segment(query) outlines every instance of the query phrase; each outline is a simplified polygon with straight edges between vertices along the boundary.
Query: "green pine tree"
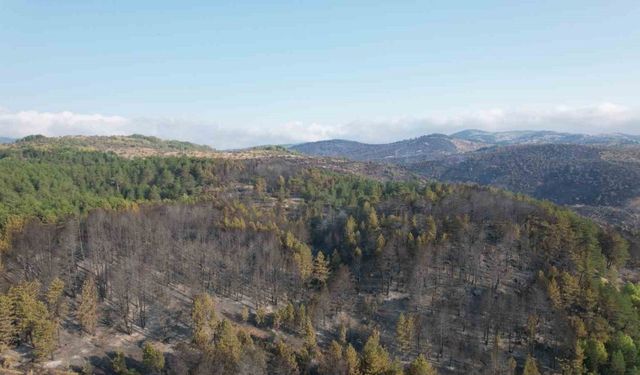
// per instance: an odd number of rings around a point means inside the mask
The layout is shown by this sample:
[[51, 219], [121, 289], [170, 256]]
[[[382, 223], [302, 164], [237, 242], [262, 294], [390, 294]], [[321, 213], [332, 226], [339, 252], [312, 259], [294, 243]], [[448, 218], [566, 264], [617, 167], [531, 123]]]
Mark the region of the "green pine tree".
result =
[[361, 371], [363, 375], [380, 375], [385, 373], [390, 367], [390, 361], [388, 352], [384, 349], [380, 343], [380, 333], [375, 329], [374, 331], [367, 341], [362, 351], [361, 366]]
[[97, 309], [98, 305], [98, 294], [94, 279], [90, 277], [84, 281], [81, 293], [80, 302], [77, 311], [77, 317], [83, 330], [94, 335], [97, 324], [98, 318], [98, 313]]
[[146, 369], [151, 373], [159, 373], [164, 369], [165, 365], [165, 361], [164, 354], [158, 349], [154, 345], [147, 341], [143, 347], [143, 363]]
[[0, 353], [14, 344], [17, 332], [14, 322], [15, 318], [12, 299], [7, 295], [0, 295]]
[[412, 361], [407, 371], [407, 375], [437, 375], [437, 371], [433, 367], [421, 353], [417, 358]]

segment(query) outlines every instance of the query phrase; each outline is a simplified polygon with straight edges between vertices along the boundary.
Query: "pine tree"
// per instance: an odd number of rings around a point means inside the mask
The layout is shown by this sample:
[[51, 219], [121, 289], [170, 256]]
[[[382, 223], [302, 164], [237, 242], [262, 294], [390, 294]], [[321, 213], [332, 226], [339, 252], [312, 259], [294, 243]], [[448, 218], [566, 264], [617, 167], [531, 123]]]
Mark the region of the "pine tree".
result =
[[277, 182], [278, 188], [278, 199], [283, 201], [286, 197], [287, 193], [286, 186], [286, 181], [285, 179], [281, 174], [278, 178]]
[[623, 354], [620, 350], [616, 350], [611, 356], [610, 374], [615, 375], [624, 375], [626, 371], [626, 365]]
[[381, 254], [384, 249], [384, 247], [386, 243], [386, 241], [382, 233], [380, 233], [377, 238], [376, 241], [376, 247], [375, 251], [377, 254]]
[[409, 366], [407, 371], [407, 375], [437, 375], [437, 371], [433, 367], [426, 359], [421, 353]]
[[61, 279], [56, 277], [51, 283], [47, 292], [46, 297], [47, 303], [52, 321], [54, 322], [56, 329], [56, 335], [59, 336], [60, 324], [68, 312], [68, 305], [64, 297], [64, 283]]
[[347, 375], [361, 375], [359, 367], [359, 362], [358, 355], [356, 351], [351, 344], [348, 344], [344, 351], [344, 357], [347, 369]]
[[143, 349], [143, 363], [145, 367], [148, 371], [152, 373], [156, 372], [160, 372], [164, 369], [165, 365], [165, 361], [164, 354], [153, 345], [149, 342], [145, 342]]
[[256, 194], [260, 197], [264, 196], [264, 194], [266, 190], [266, 182], [264, 178], [260, 177], [258, 178], [257, 178], [254, 184], [254, 190]]
[[576, 303], [578, 294], [580, 293], [580, 288], [578, 284], [578, 279], [568, 272], [564, 271], [561, 274], [560, 278], [563, 301], [565, 307], [571, 306]]
[[329, 346], [329, 351], [328, 349], [329, 357], [329, 362], [332, 363], [337, 363], [343, 360], [343, 356], [342, 352], [343, 350], [340, 344], [334, 340], [332, 340]]
[[224, 318], [218, 325], [216, 329], [215, 342], [215, 349], [218, 353], [218, 358], [224, 358], [228, 365], [228, 367], [233, 367], [239, 362], [241, 353], [241, 345], [236, 331], [232, 324]]
[[357, 234], [356, 236], [357, 225], [355, 219], [351, 216], [350, 215], [347, 219], [345, 226], [345, 240], [348, 245], [354, 248], [357, 244]]
[[126, 365], [125, 357], [123, 352], [119, 351], [117, 351], [111, 362], [111, 366], [114, 373], [118, 375], [127, 375], [129, 371]]
[[0, 295], [0, 352], [2, 352], [13, 344], [17, 332], [14, 323], [15, 316], [14, 313], [12, 299], [7, 295]]
[[402, 351], [407, 352], [411, 350], [413, 340], [414, 324], [414, 319], [410, 316], [405, 318], [404, 313], [401, 313], [397, 322], [396, 327], [396, 340], [399, 347]]
[[283, 321], [284, 310], [278, 310], [274, 312], [273, 316], [272, 325], [276, 330], [280, 329], [281, 325]]
[[315, 282], [319, 285], [325, 285], [327, 280], [329, 276], [329, 262], [325, 260], [325, 257], [322, 251], [319, 251], [316, 256], [314, 260], [313, 267], [313, 278]]
[[249, 309], [245, 306], [243, 306], [243, 307], [240, 314], [241, 319], [243, 322], [247, 322], [249, 318]]
[[319, 360], [320, 366], [319, 365], [320, 374], [333, 375], [335, 374], [346, 375], [346, 371], [347, 371], [345, 362], [343, 358], [343, 349], [341, 345], [333, 339], [329, 345], [326, 355], [323, 358]]
[[261, 326], [265, 321], [266, 316], [266, 312], [263, 307], [258, 307], [256, 310], [255, 316], [256, 324], [257, 326]]
[[308, 317], [307, 317], [305, 325], [305, 342], [309, 348], [315, 348], [317, 344], [316, 337], [316, 333], [310, 318]]
[[408, 346], [408, 341], [407, 343], [404, 329], [405, 331], [406, 320], [404, 314], [405, 313], [401, 313], [396, 324], [396, 341], [399, 347], [403, 350]]
[[388, 352], [380, 345], [380, 333], [375, 329], [374, 331], [365, 344], [362, 352], [361, 365], [361, 370], [363, 375], [378, 375], [383, 374], [390, 368], [390, 361]]
[[42, 316], [36, 323], [33, 330], [33, 339], [32, 339], [35, 350], [36, 357], [43, 359], [51, 355], [55, 349], [56, 345], [56, 338], [57, 326], [54, 321], [49, 319], [45, 316]]
[[425, 199], [429, 202], [435, 202], [435, 201], [437, 198], [437, 196], [435, 192], [428, 187], [426, 187], [425, 190], [424, 195]]
[[577, 340], [575, 344], [574, 357], [571, 362], [571, 373], [576, 375], [585, 373], [584, 368], [584, 358], [585, 360], [584, 350], [581, 341]]
[[297, 266], [298, 273], [303, 281], [307, 281], [312, 275], [313, 271], [313, 257], [312, 252], [310, 247], [305, 244], [301, 242], [297, 241], [294, 247], [294, 256], [293, 254], [294, 261]]
[[91, 334], [95, 333], [98, 317], [97, 311], [98, 295], [94, 279], [90, 277], [84, 281], [81, 294], [81, 300], [77, 312], [77, 316], [81, 326], [87, 332]]
[[371, 209], [368, 215], [368, 226], [370, 230], [377, 230], [379, 227], [379, 223], [377, 215], [375, 209]]
[[211, 297], [208, 293], [203, 293], [198, 295], [194, 299], [191, 314], [193, 333], [193, 341], [199, 348], [205, 348], [210, 342], [212, 338], [212, 329], [215, 325], [216, 321], [215, 309], [214, 308], [214, 303]]
[[160, 194], [160, 190], [158, 186], [154, 185], [149, 189], [149, 191], [147, 197], [149, 200], [154, 201], [158, 201], [162, 199]]
[[627, 364], [633, 364], [637, 362], [638, 358], [638, 350], [636, 345], [632, 337], [622, 332], [618, 332], [615, 336], [610, 342], [611, 347], [621, 351]]
[[47, 291], [46, 298], [47, 304], [52, 315], [58, 317], [62, 316], [66, 309], [65, 302], [63, 298], [64, 288], [64, 282], [60, 278], [56, 277], [56, 278], [52, 280]]
[[289, 327], [291, 329], [295, 329], [295, 308], [291, 302], [288, 302], [286, 306], [283, 311], [283, 315], [282, 317], [283, 323]]
[[392, 363], [391, 363], [389, 368], [385, 373], [385, 375], [405, 375], [403, 363], [402, 365], [401, 361], [397, 358], [396, 357]]
[[523, 372], [523, 375], [540, 375], [540, 373], [537, 367], [536, 360], [530, 355], [528, 355], [525, 364]]
[[299, 368], [296, 359], [294, 351], [287, 345], [283, 341], [278, 341], [276, 344], [275, 364], [278, 370], [277, 374], [285, 374], [290, 375], [299, 374]]
[[437, 227], [434, 219], [432, 216], [428, 216], [426, 220], [426, 229], [427, 239], [429, 242], [433, 242], [436, 238], [437, 232]]
[[592, 339], [587, 340], [584, 352], [587, 366], [588, 370], [592, 371], [594, 373], [598, 372], [600, 366], [606, 363], [608, 356], [605, 345], [600, 341], [592, 338]]
[[551, 279], [548, 283], [547, 287], [547, 291], [549, 298], [551, 301], [554, 307], [559, 308], [562, 306], [562, 303], [560, 291], [557, 283], [555, 279], [556, 278], [551, 278]]
[[38, 296], [40, 289], [40, 284], [37, 282], [25, 282], [12, 287], [9, 292], [10, 299], [12, 300], [14, 308], [14, 316], [16, 324], [16, 328], [19, 335], [20, 335], [28, 341], [33, 341], [33, 332], [38, 321], [45, 317], [47, 317], [48, 313], [44, 304], [38, 300]]
[[237, 336], [239, 341], [243, 348], [247, 349], [252, 349], [254, 345], [254, 342], [252, 338], [250, 333], [249, 333], [243, 329], [239, 329], [238, 331], [237, 329]]
[[297, 310], [296, 309], [295, 320], [295, 329], [299, 332], [303, 332], [306, 328], [307, 317], [306, 308], [304, 304], [300, 304]]

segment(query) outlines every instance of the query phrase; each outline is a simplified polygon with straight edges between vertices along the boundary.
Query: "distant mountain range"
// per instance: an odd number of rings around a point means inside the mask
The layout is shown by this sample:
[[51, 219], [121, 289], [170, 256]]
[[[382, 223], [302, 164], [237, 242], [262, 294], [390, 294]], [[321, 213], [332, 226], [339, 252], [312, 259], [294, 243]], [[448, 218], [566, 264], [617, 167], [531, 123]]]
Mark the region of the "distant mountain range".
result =
[[4, 144], [13, 143], [15, 140], [16, 139], [5, 137], [0, 137], [0, 144]]
[[626, 144], [640, 144], [640, 136], [631, 135], [619, 133], [591, 135], [583, 134], [565, 133], [550, 131], [517, 131], [491, 132], [471, 129], [473, 130], [465, 130], [451, 135], [452, 138], [461, 139], [474, 142], [484, 143], [490, 145], [538, 144], [578, 144], [603, 145]]
[[432, 134], [421, 137], [384, 144], [370, 144], [344, 140], [331, 140], [307, 143], [291, 146], [290, 149], [305, 154], [317, 156], [342, 157], [349, 159], [361, 161], [382, 161], [405, 164], [417, 161], [437, 159], [449, 155], [476, 150], [486, 146], [484, 143], [454, 137], [441, 134]]
[[434, 160], [451, 155], [464, 153], [488, 147], [499, 146], [529, 144], [563, 144], [586, 145], [640, 145], [640, 136], [621, 134], [612, 134], [594, 135], [563, 133], [550, 131], [525, 131], [491, 132], [479, 130], [465, 130], [451, 135], [437, 134], [426, 135], [421, 137], [384, 144], [370, 144], [338, 139], [292, 145], [290, 149], [301, 153], [318, 156], [341, 157], [354, 160], [365, 161], [382, 161], [399, 164], [408, 164], [428, 160]]

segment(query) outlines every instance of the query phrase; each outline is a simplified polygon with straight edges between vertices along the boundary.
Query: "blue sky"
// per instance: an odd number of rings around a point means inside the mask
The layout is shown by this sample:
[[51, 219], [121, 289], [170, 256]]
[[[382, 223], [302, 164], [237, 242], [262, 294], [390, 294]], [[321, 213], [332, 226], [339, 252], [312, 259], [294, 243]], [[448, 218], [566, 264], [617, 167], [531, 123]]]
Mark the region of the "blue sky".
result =
[[16, 137], [36, 131], [52, 135], [71, 133], [101, 134], [137, 132], [197, 141], [224, 148], [264, 143], [282, 143], [338, 137], [380, 142], [433, 132], [448, 132], [471, 126], [489, 129], [551, 128], [597, 132], [620, 131], [640, 133], [638, 106], [640, 75], [640, 1], [445, 1], [441, 2], [367, 1], [227, 1], [22, 1], [0, 0], [0, 133]]

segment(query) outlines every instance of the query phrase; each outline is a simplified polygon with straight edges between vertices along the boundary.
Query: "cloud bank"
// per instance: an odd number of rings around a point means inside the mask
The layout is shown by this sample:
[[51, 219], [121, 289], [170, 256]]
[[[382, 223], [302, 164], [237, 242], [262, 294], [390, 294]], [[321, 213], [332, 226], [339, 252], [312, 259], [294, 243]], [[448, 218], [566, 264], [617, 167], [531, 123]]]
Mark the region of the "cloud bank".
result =
[[287, 144], [337, 138], [348, 139], [374, 143], [383, 143], [433, 133], [449, 133], [470, 128], [492, 131], [523, 130], [550, 130], [593, 134], [616, 132], [640, 135], [640, 111], [616, 104], [605, 103], [599, 105], [579, 108], [562, 106], [548, 109], [524, 110], [493, 109], [454, 115], [369, 121], [361, 120], [338, 124], [307, 123], [296, 121], [287, 122], [277, 125], [253, 125], [227, 126], [208, 121], [197, 122], [174, 119], [130, 118], [97, 114], [84, 114], [69, 112], [10, 111], [0, 108], [0, 136], [19, 138], [32, 134], [42, 134], [48, 136], [77, 135], [123, 135], [137, 133], [168, 139], [175, 139], [210, 145], [220, 149], [246, 147], [265, 144]]

